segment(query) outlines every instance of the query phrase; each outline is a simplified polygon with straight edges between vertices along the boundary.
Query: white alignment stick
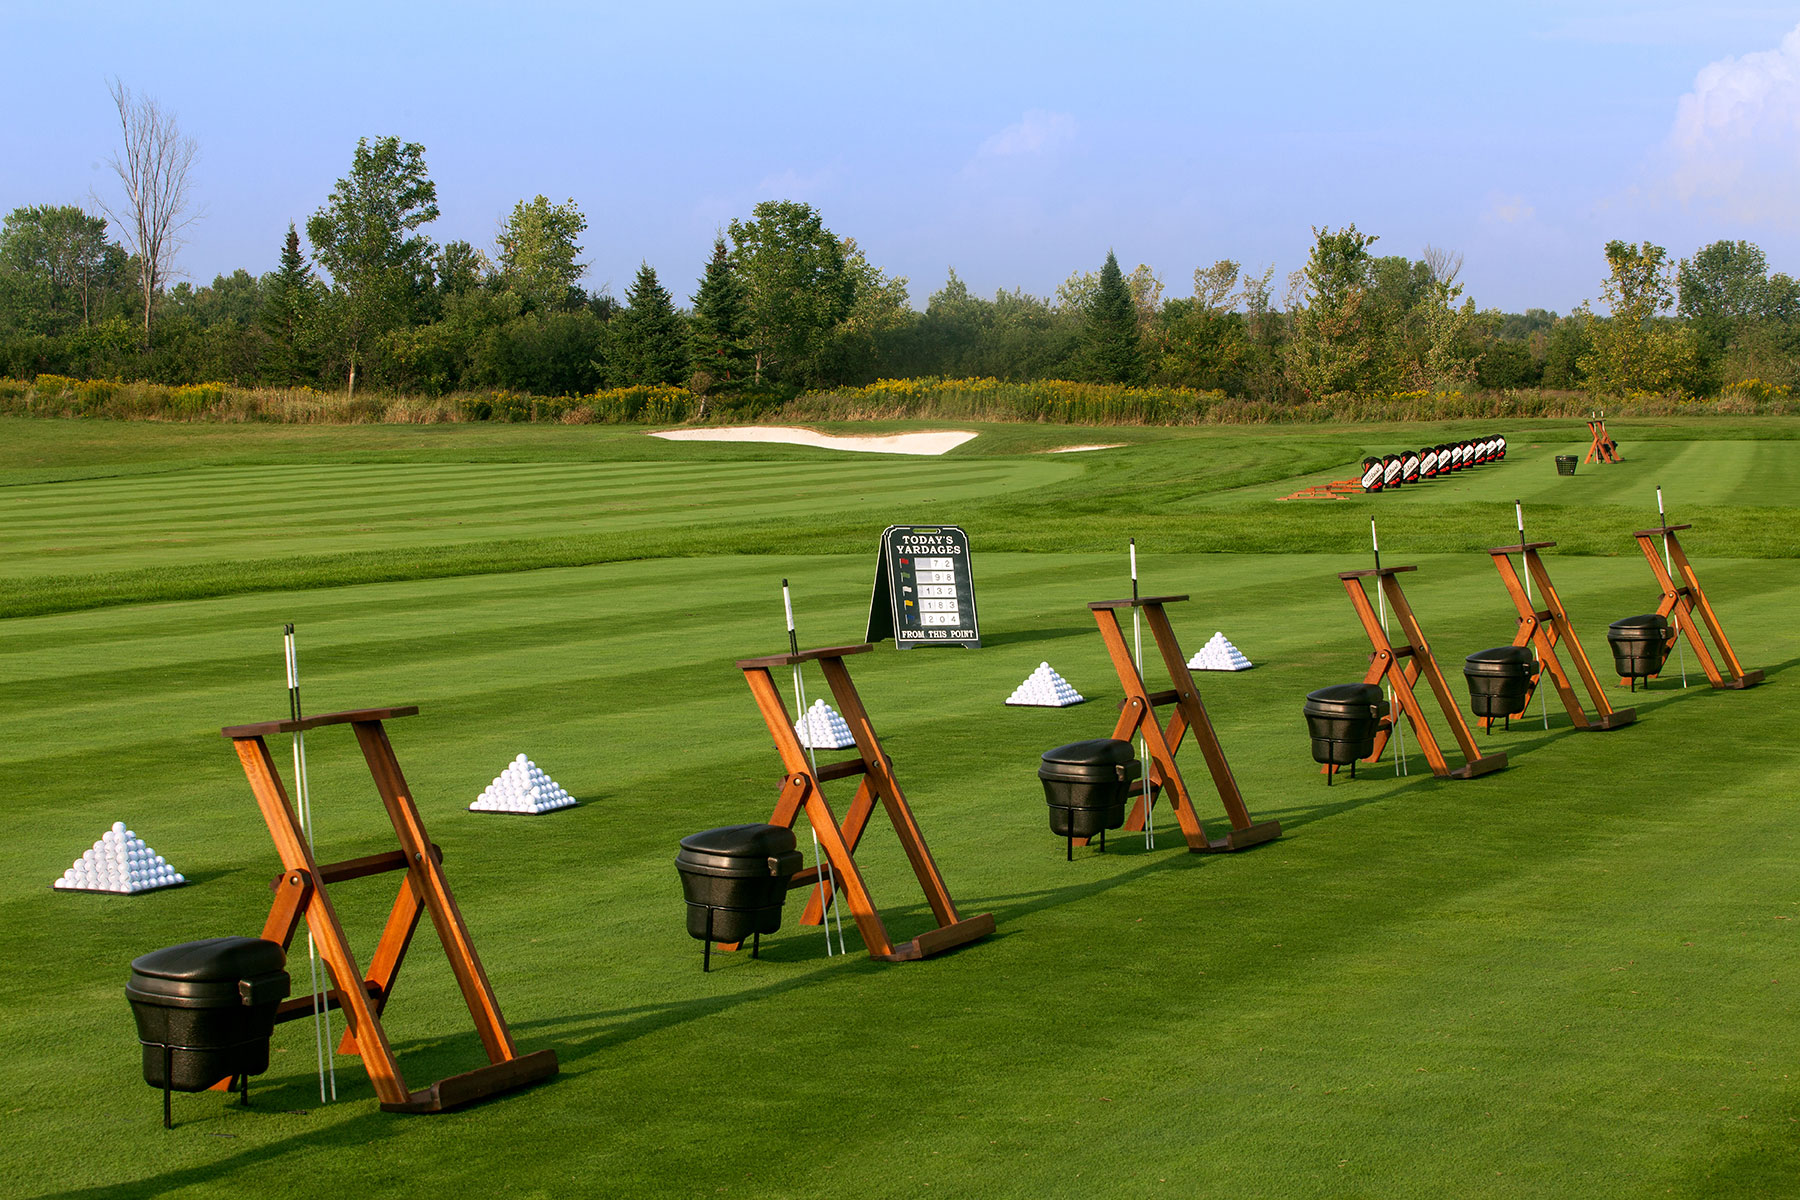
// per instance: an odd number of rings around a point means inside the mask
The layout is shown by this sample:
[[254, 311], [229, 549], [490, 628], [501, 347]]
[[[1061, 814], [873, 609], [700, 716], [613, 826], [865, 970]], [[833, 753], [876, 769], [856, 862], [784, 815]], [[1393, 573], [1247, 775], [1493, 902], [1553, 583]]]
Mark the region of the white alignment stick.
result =
[[[1143, 764], [1142, 777], [1142, 793], [1145, 811], [1145, 845], [1147, 849], [1154, 847], [1153, 798], [1151, 793], [1150, 772], [1143, 727], [1141, 723], [1138, 750], [1140, 760]], [[1134, 603], [1133, 609], [1134, 627], [1134, 665], [1142, 681], [1142, 660], [1140, 610]], [[1135, 602], [1139, 597], [1139, 590], [1134, 537], [1129, 540], [1130, 570], [1132, 585], [1132, 597]], [[1154, 719], [1154, 709], [1145, 712], [1145, 720]]]
[[[330, 1025], [328, 994], [329, 973], [320, 962], [309, 918], [307, 922], [308, 957], [321, 1102], [336, 1099], [335, 1074], [335, 1056]], [[296, 810], [309, 853], [313, 850], [314, 843], [309, 784], [307, 776], [303, 731], [295, 730], [293, 742]], [[297, 644], [293, 623], [284, 626], [284, 649], [291, 718], [297, 723], [302, 718], [297, 665]]]
[[[1525, 540], [1522, 512], [1522, 501], [1515, 499], [1515, 512], [1521, 550], [1521, 565], [1525, 572], [1525, 584], [1528, 600], [1528, 605], [1532, 610], [1535, 621], [1535, 602], [1532, 597], [1532, 586], [1529, 565], [1524, 548]], [[1539, 691], [1541, 712], [1544, 730], [1548, 728], [1547, 709], [1547, 700], [1541, 688], [1543, 664], [1539, 663]]]
[[[820, 875], [819, 887], [827, 889], [831, 898], [830, 905], [821, 912], [821, 924], [826, 935], [828, 957], [834, 953], [831, 934], [831, 917], [837, 910], [838, 891], [832, 866], [823, 854], [814, 825], [809, 817], [809, 827], [815, 850], [815, 872]], [[806, 732], [802, 740], [815, 781], [817, 777], [816, 751], [812, 745], [811, 728], [808, 718], [808, 707], [803, 685], [801, 664], [797, 660], [793, 665], [793, 684], [801, 727]], [[791, 655], [798, 656], [797, 635], [788, 583], [785, 577], [782, 581], [783, 600]], [[838, 931], [838, 945], [835, 953], [845, 952], [840, 911], [837, 915]]]
[[[1665, 558], [1665, 571], [1673, 579], [1666, 520], [1661, 485], [1656, 488], [1659, 514], [1659, 525], [1665, 530], [1662, 536]], [[1685, 664], [1685, 651], [1679, 636], [1681, 620], [1679, 606], [1674, 611], [1676, 628], [1678, 632], [1676, 642], [1683, 680], [1684, 689], [1688, 688], [1688, 676]]]
[[[1395, 775], [1408, 774], [1404, 745], [1404, 734], [1399, 712], [1395, 708], [1392, 675], [1397, 666], [1388, 672], [1386, 694], [1389, 707], [1390, 728], [1393, 732], [1395, 744]], [[1375, 518], [1371, 516], [1371, 538], [1376, 570], [1375, 582], [1380, 620], [1384, 635], [1388, 635], [1389, 629], [1385, 608], [1383, 578], [1380, 574], [1380, 554]]]

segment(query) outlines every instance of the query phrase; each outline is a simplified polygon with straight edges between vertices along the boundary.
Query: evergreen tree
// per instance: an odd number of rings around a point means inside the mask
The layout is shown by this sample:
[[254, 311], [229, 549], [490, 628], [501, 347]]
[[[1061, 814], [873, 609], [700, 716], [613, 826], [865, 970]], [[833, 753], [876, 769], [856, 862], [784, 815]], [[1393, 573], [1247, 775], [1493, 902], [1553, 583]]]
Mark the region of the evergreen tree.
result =
[[290, 222], [278, 268], [267, 280], [258, 322], [269, 343], [263, 362], [263, 374], [270, 383], [290, 385], [300, 382], [311, 375], [309, 357], [303, 347], [302, 329], [313, 305], [314, 279], [301, 251], [296, 226]]
[[614, 386], [679, 383], [687, 376], [688, 360], [682, 320], [675, 310], [671, 296], [660, 284], [653, 268], [643, 263], [626, 298], [627, 306], [611, 318], [606, 356], [610, 383]]
[[747, 291], [735, 271], [723, 237], [716, 237], [714, 250], [695, 295], [689, 345], [690, 387], [703, 396], [732, 394], [743, 389], [753, 369]]
[[1140, 347], [1138, 319], [1131, 291], [1118, 264], [1115, 254], [1110, 249], [1094, 293], [1086, 308], [1084, 329], [1089, 373], [1094, 382], [1130, 384], [1142, 383], [1145, 374]]

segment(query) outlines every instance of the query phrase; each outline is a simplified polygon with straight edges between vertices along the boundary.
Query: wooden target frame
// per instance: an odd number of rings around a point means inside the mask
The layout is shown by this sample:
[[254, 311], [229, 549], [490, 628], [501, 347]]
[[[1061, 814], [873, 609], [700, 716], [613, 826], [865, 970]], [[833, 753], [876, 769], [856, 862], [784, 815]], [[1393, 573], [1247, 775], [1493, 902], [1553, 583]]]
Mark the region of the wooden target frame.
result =
[[[1624, 727], [1636, 721], [1635, 708], [1613, 710], [1603, 687], [1586, 654], [1538, 551], [1556, 546], [1555, 542], [1535, 542], [1488, 548], [1519, 616], [1519, 627], [1511, 644], [1518, 647], [1531, 645], [1539, 663], [1520, 711], [1511, 716], [1523, 716], [1547, 670], [1557, 695], [1578, 731], [1602, 731]], [[1596, 716], [1589, 718], [1557, 653], [1559, 644], [1567, 651], [1578, 677], [1593, 702]], [[1512, 562], [1511, 555], [1518, 553], [1537, 589], [1542, 608], [1532, 602]], [[1483, 727], [1491, 728], [1494, 718], [1482, 718]]]
[[[437, 1113], [552, 1077], [559, 1069], [554, 1049], [519, 1054], [443, 870], [440, 850], [430, 840], [381, 722], [418, 714], [416, 706], [351, 711], [221, 729], [236, 750], [285, 870], [270, 883], [276, 895], [261, 936], [287, 948], [304, 919], [331, 978], [324, 1005], [343, 1012], [347, 1027], [336, 1053], [359, 1055], [384, 1112]], [[399, 850], [323, 865], [316, 861], [264, 739], [270, 734], [297, 733], [340, 724], [351, 725], [400, 846]], [[421, 915], [430, 917], [489, 1060], [489, 1064], [412, 1090], [404, 1079], [381, 1020]], [[405, 873], [366, 974], [361, 970], [331, 900], [327, 885], [394, 871]], [[290, 998], [277, 1007], [276, 1022], [312, 1017], [314, 1001], [311, 995]]]
[[[812, 888], [801, 924], [822, 924], [833, 895], [833, 880], [847, 905], [871, 958], [892, 962], [913, 962], [987, 936], [996, 930], [992, 913], [960, 917], [842, 659], [874, 648], [863, 643], [737, 661], [787, 772], [769, 823], [790, 830], [804, 811], [829, 864], [828, 872], [816, 866], [804, 868], [790, 877], [788, 889]], [[938, 925], [903, 944], [894, 945], [853, 856], [878, 802], [887, 814]], [[857, 757], [814, 767], [798, 737], [771, 670], [780, 667], [794, 667], [817, 661], [855, 743]], [[841, 824], [825, 798], [823, 782], [861, 775], [861, 782]], [[720, 950], [733, 951], [742, 943], [720, 943]]]
[[[1143, 830], [1159, 794], [1166, 790], [1190, 853], [1235, 852], [1279, 838], [1282, 829], [1278, 820], [1254, 821], [1250, 816], [1167, 615], [1164, 605], [1189, 599], [1184, 595], [1093, 602], [1089, 605], [1126, 696], [1112, 738], [1131, 741], [1142, 733], [1149, 761], [1143, 765], [1147, 786], [1135, 791], [1136, 800], [1124, 827], [1129, 833]], [[1175, 757], [1190, 730], [1201, 751], [1231, 827], [1221, 838], [1210, 838], [1204, 830]], [[1123, 635], [1117, 613], [1121, 610], [1138, 609], [1148, 625], [1174, 688], [1150, 693]], [[1165, 726], [1155, 714], [1158, 706], [1175, 706]], [[1074, 837], [1073, 844], [1086, 845], [1090, 839]]]
[[[1678, 531], [1693, 527], [1689, 523], [1634, 531], [1635, 538], [1663, 593], [1656, 613], [1670, 619], [1670, 631], [1664, 653], [1674, 650], [1676, 641], [1685, 634], [1714, 690], [1744, 690], [1762, 683], [1765, 675], [1761, 669], [1746, 670], [1741, 664], [1679, 541]], [[1719, 653], [1717, 660], [1699, 633], [1700, 626], [1710, 633]], [[1668, 565], [1657, 551], [1659, 539], [1668, 551]]]
[[[1371, 665], [1362, 682], [1375, 685], [1392, 684], [1394, 702], [1407, 718], [1434, 775], [1441, 778], [1470, 779], [1502, 769], [1508, 764], [1505, 751], [1482, 755], [1430, 649], [1397, 576], [1418, 569], [1414, 564], [1338, 573], [1372, 647]], [[1466, 762], [1459, 768], [1450, 767], [1413, 689], [1421, 678], [1427, 683]], [[1391, 642], [1362, 581], [1373, 577], [1407, 640], [1397, 647]], [[1364, 761], [1374, 763], [1380, 759], [1397, 719], [1396, 713], [1380, 718], [1372, 752]]]
[[1583, 460], [1584, 463], [1602, 462], [1611, 463], [1620, 463], [1622, 459], [1617, 450], [1616, 442], [1611, 439], [1606, 429], [1604, 417], [1587, 420], [1591, 436], [1590, 446]]

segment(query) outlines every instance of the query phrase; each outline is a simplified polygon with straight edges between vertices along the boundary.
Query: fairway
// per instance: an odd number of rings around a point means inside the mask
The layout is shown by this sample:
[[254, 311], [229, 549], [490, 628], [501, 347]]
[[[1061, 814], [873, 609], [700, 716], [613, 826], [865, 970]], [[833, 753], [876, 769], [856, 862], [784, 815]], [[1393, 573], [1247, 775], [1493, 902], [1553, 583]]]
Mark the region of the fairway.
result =
[[[518, 1196], [1786, 1196], [1800, 1175], [1800, 1090], [1792, 1062], [1800, 965], [1800, 765], [1788, 692], [1800, 654], [1800, 420], [1614, 422], [1626, 462], [1557, 477], [1551, 456], [1581, 450], [1579, 422], [1208, 430], [995, 427], [941, 460], [778, 447], [669, 445], [630, 429], [222, 429], [8, 421], [0, 457], [0, 514], [10, 532], [0, 585], [0, 1131], [0, 1194], [61, 1197], [419, 1195], [435, 1188]], [[383, 1114], [355, 1057], [337, 1058], [338, 1101], [320, 1105], [308, 1023], [282, 1025], [247, 1110], [215, 1094], [177, 1095], [172, 1132], [142, 1077], [124, 986], [132, 957], [182, 940], [259, 931], [279, 864], [221, 726], [282, 716], [281, 624], [297, 624], [308, 711], [419, 704], [387, 727], [521, 1050], [556, 1049], [563, 1071], [551, 1082], [445, 1116]], [[768, 817], [782, 772], [734, 659], [785, 650], [779, 581], [791, 579], [802, 646], [860, 642], [882, 526], [953, 521], [969, 530], [984, 642], [981, 650], [872, 651], [849, 665], [958, 908], [995, 914], [995, 935], [942, 957], [901, 966], [832, 955], [793, 897], [781, 932], [701, 973], [672, 860], [683, 834]], [[1381, 521], [1384, 564], [1418, 563], [1405, 588], [1461, 702], [1461, 656], [1511, 639], [1516, 616], [1483, 547], [1511, 541], [1518, 497], [1591, 658], [1609, 684], [1606, 624], [1654, 608], [1657, 591], [1629, 533], [1654, 523], [1657, 483], [1741, 659], [1769, 679], [1749, 692], [1710, 691], [1690, 655], [1635, 698], [1635, 726], [1578, 734], [1558, 707], [1478, 738], [1512, 758], [1507, 771], [1460, 783], [1382, 763], [1328, 789], [1307, 752], [1304, 693], [1361, 677], [1369, 652], [1335, 572], [1365, 567], [1369, 515]], [[1065, 863], [1034, 771], [1043, 749], [1109, 733], [1121, 695], [1086, 603], [1127, 594], [1126, 537], [1137, 537], [1145, 594], [1191, 594], [1168, 611], [1189, 654], [1222, 630], [1257, 667], [1196, 677], [1252, 816], [1281, 820], [1283, 838], [1239, 855], [1190, 856], [1160, 808], [1155, 850], [1122, 833]], [[484, 1061], [433, 934], [421, 928], [386, 1021], [407, 1078], [423, 1083]], [[1491, 430], [1512, 444], [1506, 462], [1389, 496], [1281, 505], [1275, 496], [1349, 473], [1364, 453]], [[387, 851], [392, 837], [348, 730], [321, 729], [307, 738], [321, 859]], [[133, 898], [54, 893], [49, 882], [121, 818], [190, 879], [190, 887]], [[858, 856], [896, 941], [934, 923], [890, 830], [878, 816]], [[528, 820], [468, 813], [466, 805], [520, 751], [575, 795], [580, 807]], [[332, 886], [353, 943], [371, 947], [394, 894], [392, 875]], [[1042, 660], [1091, 700], [1061, 711], [1001, 704]], [[1222, 813], [1191, 745], [1181, 759], [1209, 830]], [[1038, 454], [1087, 440], [1129, 443], [1095, 455]], [[288, 966], [305, 988], [304, 942]]]
[[901, 458], [867, 464], [795, 463], [785, 478], [757, 463], [554, 463], [273, 465], [198, 469], [165, 476], [71, 481], [0, 489], [0, 520], [16, 539], [3, 571], [14, 578], [66, 571], [95, 572], [237, 560], [276, 537], [291, 555], [419, 547], [555, 533], [644, 533], [723, 519], [778, 526], [855, 506], [960, 504], [1001, 491], [1056, 485], [1079, 473], [1067, 460], [1025, 457], [968, 463], [955, 473]]

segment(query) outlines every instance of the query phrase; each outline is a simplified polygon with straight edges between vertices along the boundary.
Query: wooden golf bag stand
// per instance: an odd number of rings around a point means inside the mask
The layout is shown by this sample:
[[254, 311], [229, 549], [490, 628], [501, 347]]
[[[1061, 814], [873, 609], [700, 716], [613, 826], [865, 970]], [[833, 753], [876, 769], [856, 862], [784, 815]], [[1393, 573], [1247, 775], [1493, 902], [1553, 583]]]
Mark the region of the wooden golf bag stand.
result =
[[[1419, 745], [1436, 777], [1469, 779], [1505, 768], [1507, 757], [1503, 750], [1483, 757], [1432, 654], [1396, 575], [1418, 569], [1409, 565], [1350, 571], [1338, 574], [1372, 645], [1371, 665], [1362, 683], [1392, 686], [1394, 700], [1409, 721]], [[1422, 677], [1433, 692], [1466, 762], [1452, 770], [1434, 736], [1413, 688]], [[1390, 609], [1407, 642], [1397, 647], [1391, 643], [1362, 581], [1374, 576]], [[1398, 716], [1392, 713], [1382, 718], [1367, 762], [1379, 761]]]
[[[1691, 523], [1634, 531], [1634, 535], [1664, 594], [1656, 611], [1670, 621], [1670, 630], [1666, 650], [1673, 650], [1679, 637], [1685, 633], [1713, 689], [1742, 690], [1761, 684], [1765, 676], [1761, 669], [1746, 671], [1737, 658], [1679, 542], [1677, 531], [1691, 528]], [[1726, 671], [1723, 672], [1695, 627], [1696, 613], [1715, 642]], [[1668, 564], [1658, 552], [1659, 539], [1668, 556]]]
[[1615, 443], [1606, 431], [1604, 417], [1587, 420], [1591, 436], [1590, 446], [1583, 461], [1587, 463], [1599, 462], [1618, 463], [1622, 461]]
[[[221, 734], [233, 742], [285, 870], [270, 885], [276, 897], [261, 936], [287, 947], [304, 918], [331, 978], [325, 1006], [342, 1011], [348, 1026], [337, 1053], [360, 1055], [383, 1111], [411, 1113], [439, 1112], [548, 1078], [559, 1071], [554, 1049], [519, 1055], [444, 874], [439, 850], [430, 841], [381, 722], [418, 713], [410, 706], [355, 711], [224, 728]], [[266, 735], [300, 732], [337, 724], [351, 724], [400, 845], [399, 850], [335, 863], [317, 864], [265, 742]], [[429, 914], [488, 1057], [490, 1064], [411, 1091], [406, 1084], [380, 1020], [422, 912]], [[405, 874], [366, 975], [360, 969], [328, 894], [328, 885], [391, 871]], [[277, 1022], [310, 1017], [315, 1010], [311, 995], [290, 998], [277, 1009]]]
[[[791, 829], [803, 810], [829, 863], [828, 873], [811, 866], [792, 875], [788, 889], [813, 888], [801, 920], [803, 924], [822, 924], [832, 898], [833, 879], [841, 891], [872, 959], [895, 962], [916, 961], [986, 936], [996, 929], [992, 913], [960, 918], [842, 659], [873, 648], [863, 643], [738, 661], [787, 773], [769, 824]], [[892, 942], [853, 857], [877, 802], [885, 809], [939, 926], [897, 947]], [[810, 661], [817, 661], [856, 743], [857, 757], [813, 768], [770, 672], [775, 667], [791, 668]], [[841, 825], [824, 797], [821, 783], [856, 775], [863, 777]], [[727, 952], [738, 947], [733, 943], [718, 946]]]
[[[1538, 674], [1533, 677], [1521, 710], [1511, 716], [1521, 716], [1527, 708], [1547, 669], [1559, 698], [1578, 730], [1601, 731], [1623, 727], [1636, 721], [1635, 709], [1612, 709], [1537, 551], [1557, 545], [1553, 541], [1494, 547], [1488, 549], [1519, 614], [1519, 626], [1511, 645], [1533, 647], [1538, 663]], [[1555, 647], [1562, 642], [1595, 707], [1596, 717], [1589, 718], [1576, 694]], [[1531, 580], [1537, 585], [1539, 609], [1534, 605], [1512, 562], [1511, 555], [1519, 553]], [[1483, 723], [1491, 727], [1493, 718], [1486, 718]]]
[[[1124, 827], [1128, 832], [1142, 831], [1159, 794], [1165, 789], [1191, 853], [1220, 853], [1240, 850], [1279, 838], [1281, 830], [1278, 820], [1252, 821], [1166, 614], [1165, 604], [1189, 599], [1184, 595], [1093, 602], [1089, 604], [1126, 696], [1112, 738], [1132, 742], [1141, 732], [1149, 761], [1144, 764], [1146, 787], [1141, 788]], [[1177, 752], [1190, 729], [1199, 745], [1232, 828], [1220, 838], [1207, 837], [1175, 760]], [[1174, 688], [1150, 694], [1119, 626], [1118, 610], [1139, 609], [1152, 634]], [[1166, 726], [1155, 716], [1157, 707], [1175, 706]], [[1074, 844], [1085, 845], [1089, 839], [1075, 838]]]

